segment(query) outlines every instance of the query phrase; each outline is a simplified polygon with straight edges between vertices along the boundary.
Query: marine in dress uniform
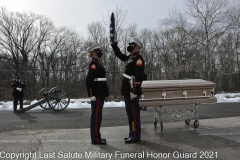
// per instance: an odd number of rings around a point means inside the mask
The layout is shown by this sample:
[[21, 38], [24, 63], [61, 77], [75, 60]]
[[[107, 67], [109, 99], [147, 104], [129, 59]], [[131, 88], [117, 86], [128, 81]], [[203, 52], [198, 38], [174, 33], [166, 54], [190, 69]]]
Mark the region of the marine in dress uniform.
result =
[[127, 48], [128, 52], [132, 53], [129, 55], [122, 54], [118, 46], [117, 47], [117, 42], [111, 44], [112, 47], [116, 56], [121, 60], [125, 62], [125, 68], [123, 73], [122, 74], [122, 80], [121, 93], [124, 97], [124, 98], [129, 125], [129, 137], [125, 138], [124, 139], [125, 143], [130, 143], [137, 142], [141, 140], [141, 132], [140, 111], [139, 100], [142, 94], [141, 85], [144, 78], [144, 69], [145, 63], [143, 58], [139, 53], [142, 47], [142, 44], [138, 38], [132, 38], [132, 39]]
[[103, 53], [102, 52], [101, 46], [98, 44], [93, 44], [95, 45], [91, 46], [88, 50], [91, 61], [89, 64], [88, 72], [86, 80], [86, 85], [87, 91], [91, 101], [91, 112], [92, 110], [90, 124], [90, 129], [92, 144], [106, 144], [106, 139], [102, 139], [100, 132], [100, 130], [102, 119], [102, 113], [105, 97], [109, 97], [109, 91], [106, 79], [106, 72], [104, 66], [101, 64], [100, 59]]
[[13, 92], [12, 95], [14, 97], [13, 106], [14, 113], [16, 113], [18, 101], [20, 102], [20, 109], [23, 109], [23, 104], [24, 90], [26, 86], [25, 81], [22, 81], [21, 78], [21, 74], [19, 73], [16, 74], [16, 79], [13, 80], [12, 83]]

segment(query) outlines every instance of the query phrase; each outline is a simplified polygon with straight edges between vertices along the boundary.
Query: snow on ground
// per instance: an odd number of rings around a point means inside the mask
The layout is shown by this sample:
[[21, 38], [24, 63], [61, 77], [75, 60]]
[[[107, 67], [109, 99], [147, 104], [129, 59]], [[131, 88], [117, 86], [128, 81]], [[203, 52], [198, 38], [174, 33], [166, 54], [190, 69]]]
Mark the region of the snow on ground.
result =
[[215, 96], [217, 99], [217, 103], [230, 102], [240, 102], [240, 93], [224, 93], [220, 94], [216, 94]]
[[[215, 96], [217, 99], [217, 103], [227, 103], [240, 102], [240, 93], [222, 93], [220, 94], [216, 94]], [[71, 98], [70, 103], [68, 106], [68, 108], [90, 108], [90, 101], [89, 99], [85, 99], [82, 98], [78, 99], [72, 99]], [[3, 110], [13, 110], [13, 101], [3, 102], [4, 101], [0, 102], [0, 111]], [[125, 105], [123, 101], [118, 102], [112, 101], [110, 102], [106, 102], [104, 103], [104, 107], [124, 107]], [[35, 100], [30, 103], [30, 104], [34, 104], [35, 103], [39, 101]], [[43, 109], [39, 106], [34, 108], [32, 109]], [[29, 105], [24, 105], [24, 107], [27, 107]], [[19, 109], [19, 106], [18, 107]]]

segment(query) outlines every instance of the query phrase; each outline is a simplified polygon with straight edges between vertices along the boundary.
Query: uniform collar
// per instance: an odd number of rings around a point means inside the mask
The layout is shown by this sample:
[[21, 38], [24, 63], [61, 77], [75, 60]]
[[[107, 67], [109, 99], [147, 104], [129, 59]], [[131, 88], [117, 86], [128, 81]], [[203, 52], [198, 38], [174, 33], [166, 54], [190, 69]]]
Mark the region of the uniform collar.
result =
[[96, 58], [92, 58], [92, 61], [96, 61], [100, 62], [101, 60]]
[[130, 56], [135, 56], [139, 55], [139, 52], [134, 52], [136, 53], [131, 53]]
[[129, 56], [131, 57], [129, 58], [133, 58], [139, 55], [139, 52], [135, 52], [133, 55], [132, 52]]

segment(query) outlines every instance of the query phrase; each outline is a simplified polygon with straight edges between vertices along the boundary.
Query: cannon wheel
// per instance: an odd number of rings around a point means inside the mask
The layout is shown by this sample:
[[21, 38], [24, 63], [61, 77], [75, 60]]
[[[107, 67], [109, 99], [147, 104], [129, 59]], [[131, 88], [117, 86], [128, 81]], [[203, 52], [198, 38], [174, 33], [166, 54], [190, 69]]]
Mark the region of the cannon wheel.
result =
[[[42, 88], [38, 93], [38, 100], [42, 99], [44, 96], [44, 94], [45, 92], [49, 92], [51, 90], [48, 88]], [[51, 108], [47, 102], [47, 101], [44, 103], [40, 104], [40, 107], [44, 108], [42, 109], [50, 110]]]
[[70, 102], [70, 98], [68, 97], [68, 93], [58, 87], [55, 87], [51, 89], [48, 94], [47, 99], [47, 103], [49, 104], [50, 108], [54, 110], [55, 111], [61, 111], [65, 109], [66, 109]]
[[194, 127], [197, 128], [198, 128], [199, 124], [199, 121], [197, 120], [195, 120], [193, 124]]
[[186, 119], [185, 122], [186, 125], [189, 125], [190, 123], [190, 119]]

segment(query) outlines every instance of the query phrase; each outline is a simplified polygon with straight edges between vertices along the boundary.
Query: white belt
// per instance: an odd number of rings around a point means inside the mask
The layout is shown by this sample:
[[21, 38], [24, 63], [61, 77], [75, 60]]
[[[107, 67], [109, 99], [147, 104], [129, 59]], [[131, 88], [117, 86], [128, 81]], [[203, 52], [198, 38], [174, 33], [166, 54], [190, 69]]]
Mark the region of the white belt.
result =
[[108, 79], [106, 78], [95, 78], [94, 81], [106, 81]]
[[124, 73], [121, 75], [125, 77], [125, 78], [132, 79], [132, 77]]

